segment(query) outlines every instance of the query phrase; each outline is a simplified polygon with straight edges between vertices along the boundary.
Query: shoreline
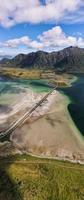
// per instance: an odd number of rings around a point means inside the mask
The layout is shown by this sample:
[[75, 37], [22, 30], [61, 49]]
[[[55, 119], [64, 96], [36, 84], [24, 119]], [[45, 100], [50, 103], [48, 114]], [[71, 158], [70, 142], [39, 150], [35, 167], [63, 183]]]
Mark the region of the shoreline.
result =
[[65, 98], [66, 100], [66, 104], [65, 108], [68, 118], [70, 122], [70, 124], [72, 128], [73, 131], [73, 128], [76, 135], [80, 141], [81, 142], [83, 142], [84, 144], [83, 140], [83, 137], [81, 132], [80, 132], [75, 124], [75, 123], [72, 118], [70, 114], [68, 109], [68, 105], [72, 102], [70, 98], [66, 95], [65, 94], [60, 92]]

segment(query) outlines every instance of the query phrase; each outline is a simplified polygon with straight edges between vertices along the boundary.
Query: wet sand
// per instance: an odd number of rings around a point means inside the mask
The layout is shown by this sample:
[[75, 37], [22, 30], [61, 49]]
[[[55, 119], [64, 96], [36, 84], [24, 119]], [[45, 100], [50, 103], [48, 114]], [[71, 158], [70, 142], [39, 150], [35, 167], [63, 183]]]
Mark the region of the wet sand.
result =
[[44, 116], [39, 115], [40, 118], [38, 120], [38, 116], [36, 114], [41, 111], [36, 110], [38, 111], [32, 115], [34, 116], [31, 116], [31, 121], [33, 121], [33, 117], [35, 120], [35, 114], [37, 120], [31, 123], [27, 122], [21, 127], [16, 130], [11, 136], [11, 140], [14, 146], [22, 152], [33, 154], [37, 156], [45, 157], [49, 157], [62, 159], [71, 160], [71, 161], [75, 160], [75, 161], [79, 160], [84, 163], [84, 141], [81, 134], [80, 134], [72, 120], [68, 112], [67, 107], [69, 100], [66, 96], [63, 95], [58, 92], [57, 91], [55, 97], [54, 95], [54, 100], [50, 107], [47, 111]]

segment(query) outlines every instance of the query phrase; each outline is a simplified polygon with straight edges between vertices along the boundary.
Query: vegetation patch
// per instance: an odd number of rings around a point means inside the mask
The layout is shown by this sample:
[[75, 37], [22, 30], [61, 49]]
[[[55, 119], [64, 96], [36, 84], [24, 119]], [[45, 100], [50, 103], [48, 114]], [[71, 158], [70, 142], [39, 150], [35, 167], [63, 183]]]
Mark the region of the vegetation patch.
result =
[[0, 191], [0, 199], [7, 200], [13, 199], [30, 200], [83, 200], [84, 198], [84, 166], [77, 164], [72, 164], [68, 162], [57, 161], [53, 160], [43, 159], [33, 157], [25, 155], [19, 156], [21, 155], [17, 155], [13, 157], [1, 158], [0, 161]]

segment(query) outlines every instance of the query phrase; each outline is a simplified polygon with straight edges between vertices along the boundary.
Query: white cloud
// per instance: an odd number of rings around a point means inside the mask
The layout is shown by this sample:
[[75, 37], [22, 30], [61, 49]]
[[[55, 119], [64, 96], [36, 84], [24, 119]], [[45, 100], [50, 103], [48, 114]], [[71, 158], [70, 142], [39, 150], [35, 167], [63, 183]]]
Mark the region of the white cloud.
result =
[[[27, 22], [34, 23], [44, 22], [53, 21], [57, 22], [61, 20], [67, 21], [71, 23], [72, 22], [73, 24], [74, 20], [77, 22], [78, 22], [82, 20], [82, 16], [84, 20], [84, 17], [83, 10], [80, 9], [84, 7], [84, 0], [44, 0], [45, 4], [42, 4], [40, 0], [2, 0], [4, 1], [0, 0], [0, 23], [2, 26], [9, 27], [14, 25], [15, 24]], [[70, 17], [71, 14], [71, 19]], [[75, 17], [76, 15], [76, 19]]]
[[11, 39], [3, 42], [4, 43], [0, 43], [0, 47], [4, 47], [12, 49], [15, 48], [15, 49], [17, 48], [21, 48], [19, 47], [24, 46], [23, 50], [25, 47], [29, 52], [29, 48], [31, 50], [44, 50], [49, 51], [56, 50], [64, 48], [68, 46], [75, 46], [84, 47], [84, 39], [80, 36], [73, 36], [65, 34], [60, 26], [57, 26], [53, 27], [53, 28], [49, 30], [44, 32], [35, 39], [37, 40], [33, 40], [27, 36], [24, 36], [20, 38]]
[[0, 43], [1, 48], [2, 47], [15, 48], [21, 46], [19, 45], [24, 45], [24, 46], [29, 48], [32, 49], [39, 49], [43, 48], [43, 44], [40, 42], [32, 40], [27, 36], [24, 36], [20, 38], [11, 39], [6, 41], [2, 43]]
[[57, 26], [49, 30], [42, 33], [42, 35], [38, 36], [38, 38], [42, 43], [44, 47], [44, 48], [51, 49], [51, 50], [54, 49], [61, 48], [59, 49], [69, 46], [75, 46], [84, 47], [84, 39], [82, 37], [78, 37], [78, 38], [73, 36], [69, 36], [64, 33], [60, 26]]
[[20, 45], [25, 45], [25, 46], [29, 45], [30, 41], [29, 37], [28, 36], [24, 36], [24, 37], [12, 39], [9, 40], [4, 42], [3, 44], [2, 42], [2, 46], [14, 48]]

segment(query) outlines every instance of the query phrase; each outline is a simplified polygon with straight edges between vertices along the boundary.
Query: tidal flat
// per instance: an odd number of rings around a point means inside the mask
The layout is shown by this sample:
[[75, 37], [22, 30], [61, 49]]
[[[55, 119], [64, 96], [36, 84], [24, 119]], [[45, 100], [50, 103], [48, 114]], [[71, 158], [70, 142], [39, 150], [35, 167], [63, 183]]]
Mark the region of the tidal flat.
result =
[[[30, 154], [43, 157], [50, 157], [58, 159], [69, 160], [73, 162], [77, 162], [84, 163], [84, 140], [81, 133], [80, 133], [71, 117], [67, 108], [70, 103], [70, 99], [60, 91], [55, 90], [48, 98], [46, 102], [45, 102], [33, 112], [30, 118], [21, 126], [16, 129], [11, 135], [9, 139], [10, 141], [8, 144], [12, 144], [11, 149], [13, 149], [12, 153], [17, 152]], [[6, 80], [4, 84], [0, 83], [5, 86], [4, 87], [1, 93], [1, 99], [6, 97], [5, 95], [9, 96], [6, 103], [1, 103], [2, 107], [7, 106], [11, 108], [10, 112], [6, 112], [1, 114], [0, 119], [0, 124], [1, 129], [8, 127], [15, 121], [24, 114], [25, 111], [29, 109], [37, 103], [48, 91], [53, 90], [46, 85], [46, 81], [42, 80], [42, 81], [37, 80], [33, 81], [27, 80], [21, 81], [10, 81]], [[5, 148], [3, 143], [0, 148], [1, 148], [0, 154], [3, 155], [3, 150]], [[4, 155], [8, 154], [8, 150], [4, 152]], [[70, 80], [70, 83], [74, 81]], [[9, 150], [10, 153], [10, 147]], [[34, 84], [35, 81], [35, 86]]]

